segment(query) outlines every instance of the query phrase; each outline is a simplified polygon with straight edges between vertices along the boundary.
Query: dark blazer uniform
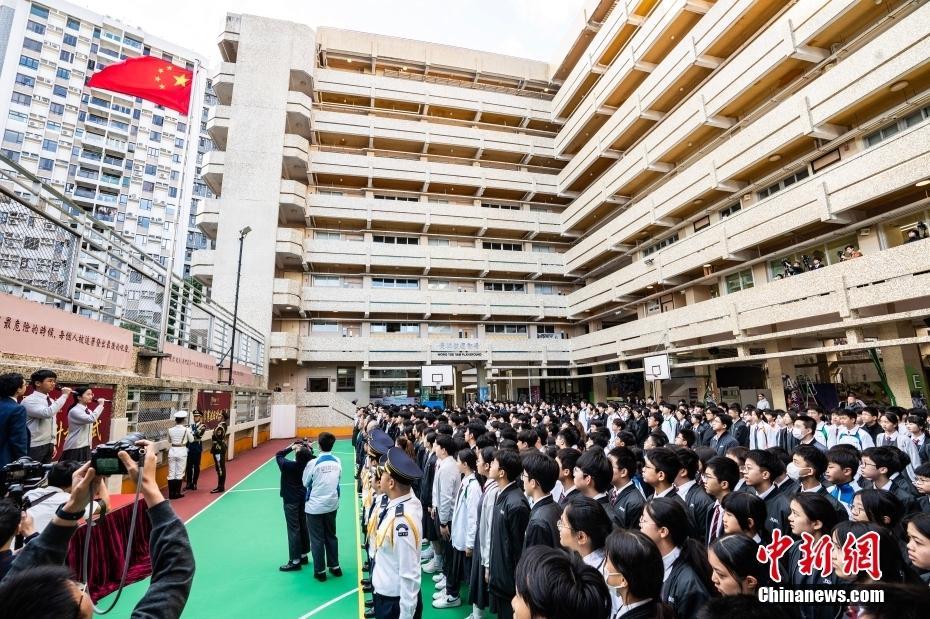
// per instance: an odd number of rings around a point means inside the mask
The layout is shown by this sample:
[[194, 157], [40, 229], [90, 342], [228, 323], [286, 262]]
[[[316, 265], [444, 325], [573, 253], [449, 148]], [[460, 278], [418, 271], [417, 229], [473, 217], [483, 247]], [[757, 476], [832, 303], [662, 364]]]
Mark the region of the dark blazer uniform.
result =
[[501, 490], [496, 498], [491, 528], [490, 549], [490, 570], [489, 587], [491, 611], [497, 614], [500, 619], [509, 619], [512, 615], [511, 601], [515, 593], [515, 570], [522, 553], [525, 534], [530, 515], [529, 505], [518, 483], [512, 483], [507, 487]]
[[[766, 507], [767, 517], [763, 527], [760, 528], [760, 534], [767, 540], [771, 539], [772, 533], [775, 529], [779, 529], [787, 535], [789, 530], [787, 519], [787, 514], [790, 511], [785, 508], [786, 502], [786, 495], [782, 494], [778, 486], [773, 485], [770, 493], [763, 499]], [[753, 489], [753, 493], [757, 495], [759, 494]]]
[[613, 506], [613, 520], [618, 527], [626, 529], [639, 529], [639, 521], [645, 505], [645, 500], [635, 484], [631, 483], [623, 489], [617, 498]]
[[619, 619], [653, 619], [659, 615], [659, 607], [658, 602], [654, 600], [650, 600], [650, 601], [622, 615]]
[[704, 584], [699, 578], [691, 566], [680, 557], [673, 564], [669, 578], [664, 582], [661, 591], [662, 600], [668, 603], [674, 609], [676, 617], [683, 618], [692, 618], [696, 616], [698, 610], [712, 597]]
[[750, 433], [747, 424], [741, 419], [735, 419], [730, 430], [730, 434], [734, 436], [739, 445], [749, 448], [749, 437]]
[[25, 408], [15, 400], [9, 397], [0, 398], [0, 467], [28, 455], [30, 443], [29, 432], [27, 426], [27, 417]]
[[727, 450], [733, 447], [739, 446], [737, 439], [731, 434], [724, 432], [719, 438], [715, 436], [710, 439], [709, 447], [715, 449], [717, 456], [725, 456]]
[[524, 549], [536, 545], [543, 545], [555, 548], [560, 548], [559, 533], [557, 525], [562, 513], [561, 507], [554, 501], [550, 495], [543, 498], [532, 506], [524, 540]]
[[[801, 557], [800, 546], [802, 542], [798, 541], [784, 554], [779, 562], [782, 585], [812, 587], [837, 587], [837, 577], [832, 572], [829, 576], [825, 576], [815, 568], [811, 575], [801, 575], [798, 568]], [[845, 615], [845, 605], [826, 605], [801, 605], [797, 607], [801, 619], [837, 619]]]
[[707, 539], [710, 520], [711, 516], [716, 500], [708, 495], [698, 484], [694, 484], [683, 497], [692, 525], [691, 537], [703, 544]]
[[919, 495], [915, 487], [906, 474], [902, 472], [897, 475], [891, 482], [890, 492], [896, 496], [902, 503], [904, 507], [904, 513], [909, 514], [918, 511], [919, 508], [917, 503]]

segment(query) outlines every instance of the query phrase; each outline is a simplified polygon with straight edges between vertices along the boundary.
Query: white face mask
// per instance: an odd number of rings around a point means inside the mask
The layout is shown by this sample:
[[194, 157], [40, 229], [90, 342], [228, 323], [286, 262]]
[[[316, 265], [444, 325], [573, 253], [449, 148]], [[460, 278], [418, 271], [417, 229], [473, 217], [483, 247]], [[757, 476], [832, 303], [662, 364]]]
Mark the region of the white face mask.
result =
[[796, 439], [801, 440], [804, 438], [805, 434], [806, 433], [802, 430], [797, 428], [793, 428], [792, 430], [792, 434]]
[[794, 462], [789, 462], [786, 467], [786, 472], [789, 477], [793, 480], [799, 480], [803, 476], [802, 471], [811, 471], [808, 467], [803, 468], [798, 467]]

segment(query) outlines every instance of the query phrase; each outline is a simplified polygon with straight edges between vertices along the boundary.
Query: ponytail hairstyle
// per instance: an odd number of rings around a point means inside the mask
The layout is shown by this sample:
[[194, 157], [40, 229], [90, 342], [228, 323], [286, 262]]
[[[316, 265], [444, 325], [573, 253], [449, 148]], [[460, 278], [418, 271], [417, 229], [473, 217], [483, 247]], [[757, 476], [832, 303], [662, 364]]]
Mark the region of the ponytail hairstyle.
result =
[[474, 474], [477, 470], [477, 457], [474, 451], [469, 448], [463, 448], [457, 452], [456, 457], [457, 461], [465, 464]]
[[84, 393], [93, 389], [88, 385], [83, 385], [75, 388], [72, 394], [75, 400], [75, 405], [80, 404], [80, 399]]
[[[741, 534], [734, 534], [717, 538], [709, 547], [709, 551], [713, 551], [715, 555], [734, 579], [742, 584], [747, 577], [753, 577], [757, 583], [756, 588], [769, 586], [770, 582], [768, 566], [757, 559], [758, 545], [751, 537]], [[740, 593], [752, 593], [747, 590]]]
[[705, 547], [695, 540], [689, 537], [690, 526], [688, 514], [684, 505], [680, 500], [667, 497], [650, 499], [645, 505], [645, 509], [658, 528], [666, 528], [669, 532], [670, 538], [673, 544], [681, 550], [680, 559], [690, 565], [699, 579], [709, 591], [716, 591], [711, 579], [711, 568], [707, 559]]

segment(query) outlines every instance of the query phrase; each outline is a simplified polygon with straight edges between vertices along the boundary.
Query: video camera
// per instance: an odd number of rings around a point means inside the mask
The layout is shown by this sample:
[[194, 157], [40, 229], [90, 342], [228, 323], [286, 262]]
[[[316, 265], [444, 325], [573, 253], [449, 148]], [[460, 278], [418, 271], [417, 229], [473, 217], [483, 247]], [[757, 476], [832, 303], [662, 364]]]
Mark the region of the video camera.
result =
[[10, 498], [22, 511], [29, 507], [23, 496], [25, 492], [39, 486], [51, 466], [37, 462], [28, 457], [23, 457], [0, 468], [0, 497]]
[[129, 473], [117, 455], [119, 451], [124, 451], [141, 467], [146, 452], [144, 448], [135, 445], [136, 441], [145, 439], [142, 433], [134, 432], [119, 440], [97, 445], [91, 452], [91, 465], [97, 475], [102, 476], [114, 475], [118, 474], [123, 475]]

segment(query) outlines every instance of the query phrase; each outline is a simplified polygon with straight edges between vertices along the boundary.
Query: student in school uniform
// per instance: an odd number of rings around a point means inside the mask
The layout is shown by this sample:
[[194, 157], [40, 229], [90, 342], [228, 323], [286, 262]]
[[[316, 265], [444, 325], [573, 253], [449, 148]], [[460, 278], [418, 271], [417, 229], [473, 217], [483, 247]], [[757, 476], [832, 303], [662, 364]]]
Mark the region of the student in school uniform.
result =
[[606, 540], [606, 558], [607, 584], [617, 595], [619, 602], [619, 610], [612, 616], [616, 619], [672, 619], [675, 615], [671, 607], [662, 601], [662, 592], [665, 569], [663, 558], [654, 542], [639, 530], [621, 530], [614, 531]]
[[611, 462], [613, 468], [612, 487], [610, 494], [610, 500], [612, 512], [612, 520], [618, 527], [626, 529], [638, 529], [640, 517], [646, 500], [634, 484], [633, 478], [637, 469], [637, 460], [633, 451], [626, 447], [618, 447], [611, 450], [608, 454], [608, 458]]
[[530, 503], [531, 511], [524, 542], [525, 548], [539, 544], [557, 548], [559, 544], [559, 533], [557, 527], [562, 509], [552, 498], [551, 493], [558, 476], [558, 465], [555, 460], [541, 453], [532, 451], [522, 456], [523, 471], [522, 480], [524, 491]]
[[473, 554], [479, 504], [481, 499], [481, 487], [476, 475], [477, 465], [477, 457], [471, 449], [466, 448], [459, 451], [456, 455], [457, 464], [462, 477], [452, 516], [450, 561], [444, 567], [444, 589], [437, 583], [437, 590], [432, 604], [434, 608], [450, 608], [460, 606], [462, 602], [459, 594], [461, 582], [470, 575]]
[[485, 578], [485, 572], [489, 567], [490, 545], [490, 531], [494, 510], [494, 505], [499, 488], [497, 479], [490, 478], [490, 468], [496, 452], [496, 447], [484, 447], [478, 452], [477, 465], [478, 473], [485, 479], [478, 510], [477, 518], [478, 522], [473, 548], [472, 565], [469, 583], [469, 593], [472, 606], [472, 618], [481, 619], [483, 611], [489, 604], [488, 584]]
[[823, 479], [828, 483], [827, 492], [844, 506], [850, 516], [855, 493], [862, 488], [855, 476], [860, 467], [860, 460], [858, 451], [848, 446], [838, 446], [827, 451], [828, 464]]
[[[801, 536], [805, 533], [811, 535], [816, 545], [822, 537], [827, 536], [840, 521], [832, 504], [822, 495], [815, 493], [800, 493], [791, 499], [788, 519], [791, 533], [798, 541], [791, 546], [780, 563], [781, 568], [782, 584], [786, 586], [810, 586], [828, 587], [836, 585], [837, 579], [834, 573], [826, 573], [815, 566], [810, 575], [801, 574], [799, 568], [801, 556]], [[842, 605], [804, 605], [798, 607], [801, 619], [836, 619], [842, 611]]]
[[847, 444], [852, 446], [861, 451], [875, 446], [872, 436], [865, 430], [856, 423], [858, 415], [856, 410], [847, 408], [838, 410], [839, 424], [835, 437], [832, 444], [828, 444], [828, 448], [840, 444]]
[[906, 513], [917, 511], [917, 504], [918, 494], [915, 487], [903, 472], [906, 465], [906, 455], [895, 447], [873, 447], [862, 452], [862, 475], [871, 482], [874, 488], [889, 491], [899, 499]]

